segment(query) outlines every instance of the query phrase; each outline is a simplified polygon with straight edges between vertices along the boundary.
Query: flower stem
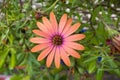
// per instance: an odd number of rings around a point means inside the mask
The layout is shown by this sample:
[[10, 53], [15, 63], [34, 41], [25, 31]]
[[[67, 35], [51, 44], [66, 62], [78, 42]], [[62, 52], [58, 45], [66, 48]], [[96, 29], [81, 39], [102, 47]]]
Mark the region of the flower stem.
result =
[[105, 27], [108, 32], [109, 37], [112, 38], [113, 36], [118, 34], [119, 33], [115, 30], [111, 28], [105, 23], [104, 19], [100, 16], [101, 23], [102, 22], [105, 26]]
[[53, 8], [59, 0], [56, 0], [51, 6], [44, 11], [44, 13], [49, 10]]

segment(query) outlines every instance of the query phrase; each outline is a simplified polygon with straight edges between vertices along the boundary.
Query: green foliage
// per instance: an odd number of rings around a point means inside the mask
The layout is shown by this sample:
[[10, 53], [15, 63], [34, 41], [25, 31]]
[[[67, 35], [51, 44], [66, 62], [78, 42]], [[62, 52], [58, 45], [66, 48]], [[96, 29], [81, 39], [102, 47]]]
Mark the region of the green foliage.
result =
[[[103, 80], [104, 73], [107, 72], [112, 75], [112, 74], [117, 75], [118, 78], [120, 78], [120, 60], [115, 60], [120, 58], [120, 56], [118, 56], [110, 55], [111, 51], [110, 46], [106, 44], [106, 40], [107, 40], [109, 36], [106, 30], [106, 26], [102, 23], [102, 19], [109, 26], [113, 25], [112, 29], [118, 30], [120, 25], [120, 11], [116, 8], [120, 8], [119, 3], [120, 5], [120, 0], [65, 0], [36, 0], [36, 2], [33, 0], [1, 0], [4, 2], [0, 2], [0, 74], [7, 75], [11, 75], [11, 79], [9, 80]], [[37, 56], [38, 56], [40, 52], [36, 53], [33, 53], [29, 50], [34, 46], [29, 40], [30, 38], [34, 36], [32, 32], [32, 30], [37, 28], [36, 23], [37, 21], [41, 21], [42, 16], [50, 17], [48, 16], [51, 11], [54, 11], [55, 14], [58, 20], [59, 20], [62, 14], [67, 13], [69, 18], [72, 17], [73, 19], [73, 25], [75, 21], [76, 22], [81, 22], [81, 27], [75, 32], [78, 33], [82, 33], [86, 35], [85, 39], [80, 41], [81, 44], [85, 46], [85, 50], [84, 51], [80, 51], [78, 52], [82, 55], [80, 59], [75, 59], [70, 57], [71, 65], [70, 67], [65, 66], [62, 62], [61, 65], [60, 69], [56, 69], [54, 65], [53, 65], [49, 68], [48, 69], [45, 65], [46, 60], [44, 60], [40, 62], [37, 61]], [[111, 18], [112, 13], [113, 14], [117, 15], [116, 16], [115, 18]], [[36, 19], [36, 12], [40, 13]], [[102, 57], [102, 60], [98, 61], [98, 57]], [[86, 31], [85, 32], [81, 32], [85, 27]], [[32, 7], [36, 6], [37, 5], [35, 9]], [[91, 15], [88, 18], [87, 15]], [[114, 7], [111, 6], [113, 3]]]

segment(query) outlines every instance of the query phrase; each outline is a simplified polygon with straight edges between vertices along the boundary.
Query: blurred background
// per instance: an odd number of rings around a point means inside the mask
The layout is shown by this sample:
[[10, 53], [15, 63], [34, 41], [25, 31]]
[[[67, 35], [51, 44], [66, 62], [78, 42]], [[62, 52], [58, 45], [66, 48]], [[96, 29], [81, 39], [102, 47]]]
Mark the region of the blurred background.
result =
[[[0, 80], [120, 80], [120, 37], [117, 37], [116, 42], [111, 41], [117, 35], [114, 35], [114, 31], [118, 32], [118, 36], [120, 33], [120, 0], [0, 0]], [[63, 62], [61, 60], [61, 65], [60, 69], [56, 69], [54, 65], [54, 64], [49, 68], [46, 67], [45, 63], [45, 59], [39, 63], [36, 59], [40, 52], [34, 53], [30, 52], [30, 49], [35, 45], [28, 40], [32, 37], [35, 36], [32, 32], [33, 29], [37, 29], [36, 22], [42, 20], [40, 19], [44, 16], [48, 18], [49, 18], [49, 13], [53, 10], [59, 22], [61, 16], [65, 13], [67, 13], [69, 18], [71, 17], [73, 20], [73, 25], [75, 21], [76, 22], [81, 22], [81, 26], [77, 31], [76, 33], [82, 33], [86, 35], [85, 39], [80, 41], [79, 43], [85, 46], [85, 50], [83, 51], [79, 51], [81, 55], [81, 59], [75, 59], [71, 57], [70, 58], [72, 64], [71, 67], [69, 67], [65, 66]], [[112, 31], [108, 31], [108, 29], [106, 29], [106, 26], [110, 28], [111, 30]], [[108, 35], [112, 33], [112, 37]], [[118, 44], [114, 45], [113, 44], [117, 42], [117, 43]]]

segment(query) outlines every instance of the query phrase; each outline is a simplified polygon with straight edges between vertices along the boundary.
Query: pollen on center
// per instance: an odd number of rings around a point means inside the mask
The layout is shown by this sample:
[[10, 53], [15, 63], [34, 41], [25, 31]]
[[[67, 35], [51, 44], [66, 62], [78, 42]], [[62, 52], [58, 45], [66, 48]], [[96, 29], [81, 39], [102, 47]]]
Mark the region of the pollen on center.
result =
[[63, 42], [62, 36], [59, 35], [55, 35], [54, 37], [53, 35], [52, 42], [54, 45], [61, 45]]

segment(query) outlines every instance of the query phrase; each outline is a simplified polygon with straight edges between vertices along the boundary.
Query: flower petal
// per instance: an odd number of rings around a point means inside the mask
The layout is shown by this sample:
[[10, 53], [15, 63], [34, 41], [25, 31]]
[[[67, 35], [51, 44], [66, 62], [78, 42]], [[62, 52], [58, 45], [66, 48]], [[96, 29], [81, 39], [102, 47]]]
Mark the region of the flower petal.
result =
[[49, 46], [49, 47], [42, 51], [38, 57], [37, 60], [40, 61], [44, 59], [51, 51], [53, 48], [53, 46]]
[[30, 41], [34, 43], [47, 43], [51, 41], [48, 39], [37, 37], [33, 38], [31, 38]]
[[59, 68], [60, 66], [60, 54], [59, 47], [56, 48], [55, 59], [55, 64], [56, 68]]
[[80, 24], [81, 23], [77, 23], [72, 26], [70, 28], [64, 35], [64, 37], [66, 37], [72, 34], [73, 33], [79, 28]]
[[54, 29], [52, 28], [54, 28], [51, 24], [49, 20], [45, 17], [43, 17], [42, 20], [44, 24], [47, 28], [52, 34], [54, 33]]
[[52, 11], [50, 14], [50, 21], [53, 27], [54, 27], [55, 33], [57, 33], [58, 28], [58, 24], [54, 13]]
[[69, 66], [71, 65], [69, 57], [63, 48], [61, 46], [60, 50], [60, 54], [61, 58], [66, 65]]
[[37, 24], [38, 28], [44, 32], [48, 33], [49, 35], [48, 31], [49, 32], [45, 26], [45, 25], [40, 22], [35, 23]]
[[77, 41], [82, 39], [86, 37], [85, 36], [84, 34], [77, 34], [69, 36], [64, 39], [66, 41]]
[[84, 50], [84, 46], [75, 42], [71, 42], [73, 41], [69, 42], [65, 42], [63, 46], [65, 46], [78, 50]]
[[80, 58], [80, 54], [74, 50], [66, 46], [63, 46], [64, 49], [67, 53], [76, 58]]
[[51, 31], [47, 29], [47, 27], [43, 24], [41, 22], [37, 22], [37, 25], [40, 30], [44, 32], [50, 36], [52, 36]]
[[31, 52], [36, 52], [46, 48], [51, 45], [48, 43], [41, 43], [43, 44], [39, 44], [35, 46], [31, 49]]
[[72, 19], [70, 17], [67, 21], [67, 22], [64, 29], [62, 33], [64, 35], [69, 29], [72, 23]]
[[50, 36], [44, 32], [39, 30], [33, 30], [33, 34], [34, 33], [42, 37], [49, 38]]
[[53, 61], [56, 49], [56, 47], [54, 47], [50, 54], [49, 54], [47, 58], [46, 65], [48, 67], [50, 67]]
[[59, 32], [60, 34], [63, 30], [67, 21], [67, 14], [65, 14], [61, 17], [59, 25]]

